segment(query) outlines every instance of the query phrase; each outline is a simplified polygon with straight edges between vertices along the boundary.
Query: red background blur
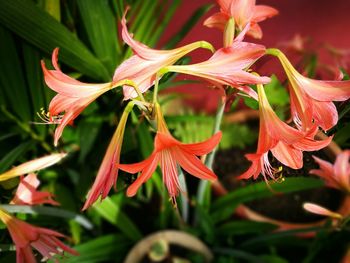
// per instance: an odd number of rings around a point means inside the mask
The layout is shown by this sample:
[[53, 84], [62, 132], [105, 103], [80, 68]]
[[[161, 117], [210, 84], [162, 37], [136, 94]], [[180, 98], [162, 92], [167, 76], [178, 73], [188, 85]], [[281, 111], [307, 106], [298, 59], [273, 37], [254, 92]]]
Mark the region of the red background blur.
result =
[[[326, 42], [339, 48], [350, 48], [350, 0], [288, 0], [257, 0], [257, 4], [263, 4], [272, 6], [279, 10], [279, 15], [260, 23], [264, 34], [262, 41], [256, 41], [271, 47], [277, 43], [291, 39], [297, 32], [304, 36], [309, 36], [318, 42]], [[205, 40], [213, 43], [216, 48], [222, 45], [221, 34], [218, 30], [206, 28], [202, 24], [205, 18], [219, 10], [218, 6], [214, 0], [210, 1], [206, 0], [185, 0], [182, 5], [178, 10], [164, 39], [168, 39], [171, 35], [175, 33], [197, 8], [204, 4], [212, 3], [215, 5], [210, 11], [183, 40], [182, 44], [200, 40]]]

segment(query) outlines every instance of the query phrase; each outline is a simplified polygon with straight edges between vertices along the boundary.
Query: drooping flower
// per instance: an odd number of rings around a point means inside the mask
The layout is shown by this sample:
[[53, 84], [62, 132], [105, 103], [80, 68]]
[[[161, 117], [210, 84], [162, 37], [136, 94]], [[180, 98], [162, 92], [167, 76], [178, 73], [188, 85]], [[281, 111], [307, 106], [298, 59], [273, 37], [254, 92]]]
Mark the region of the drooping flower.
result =
[[32, 248], [34, 248], [46, 259], [51, 259], [55, 254], [63, 255], [65, 251], [73, 255], [79, 255], [76, 251], [67, 246], [57, 238], [66, 238], [63, 234], [57, 232], [49, 229], [37, 227], [20, 220], [11, 215], [4, 210], [0, 208], [0, 219], [7, 227], [14, 243], [16, 247], [16, 251], [17, 263], [35, 263], [37, 262], [32, 252]]
[[128, 80], [120, 79], [120, 81], [98, 84], [94, 84], [84, 83], [70, 77], [62, 72], [58, 66], [58, 48], [55, 48], [52, 54], [52, 64], [55, 70], [49, 70], [47, 69], [44, 61], [41, 62], [42, 68], [47, 86], [58, 93], [50, 102], [48, 116], [42, 117], [48, 119], [47, 122], [51, 124], [59, 124], [55, 131], [54, 140], [54, 144], [56, 147], [66, 125], [70, 124], [88, 105], [104, 93], [113, 88], [128, 83]]
[[[158, 50], [150, 48], [143, 44], [133, 39], [131, 34], [129, 34], [126, 24], [126, 17], [127, 9], [122, 19], [122, 38], [132, 49], [135, 54], [131, 57], [123, 62], [116, 70], [114, 74], [113, 81], [114, 83], [124, 79], [128, 79], [133, 81], [142, 93], [146, 91], [154, 84], [156, 77], [156, 73], [162, 68], [173, 64], [182, 57], [193, 50], [200, 48], [205, 48], [212, 51], [215, 49], [208, 42], [202, 41], [195, 42], [182, 47], [170, 50]], [[125, 100], [137, 97], [136, 91], [128, 85], [124, 85], [123, 91]]]
[[247, 154], [246, 158], [253, 163], [248, 170], [237, 178], [242, 179], [247, 179], [251, 177], [256, 179], [260, 173], [261, 173], [266, 181], [270, 178], [275, 179], [274, 175], [280, 172], [280, 170], [272, 167], [269, 161], [268, 153], [271, 152], [273, 156], [283, 164], [294, 169], [300, 169], [303, 165], [303, 150], [310, 151], [318, 150], [327, 146], [333, 137], [329, 137], [322, 141], [315, 141], [314, 138], [316, 129], [310, 133], [306, 134], [288, 125], [279, 119], [269, 103], [262, 85], [258, 84], [258, 95], [260, 122], [258, 144], [257, 152], [254, 154]]
[[333, 127], [338, 122], [338, 114], [335, 106], [332, 101], [344, 101], [350, 98], [350, 81], [326, 81], [310, 79], [300, 74], [292, 65], [284, 54], [279, 49], [268, 49], [267, 53], [278, 57], [286, 73], [291, 85], [289, 91], [290, 92], [292, 116], [296, 125], [302, 130], [305, 131], [312, 129], [315, 125], [320, 127], [326, 131]]
[[58, 205], [60, 204], [52, 199], [53, 195], [49, 192], [37, 191], [37, 189], [40, 184], [40, 182], [37, 177], [35, 173], [31, 173], [24, 177], [22, 175], [18, 187], [14, 197], [10, 203], [12, 204], [23, 205], [30, 205], [45, 204]]
[[172, 137], [167, 127], [160, 109], [159, 104], [156, 104], [157, 132], [155, 139], [153, 153], [145, 160], [141, 162], [133, 164], [120, 164], [119, 168], [124, 171], [131, 173], [141, 172], [138, 178], [127, 188], [127, 196], [134, 196], [141, 185], [149, 179], [159, 164], [161, 168], [164, 182], [170, 196], [174, 202], [180, 188], [178, 176], [178, 165], [182, 167], [187, 172], [201, 179], [210, 180], [216, 180], [216, 175], [201, 162], [197, 156], [205, 155], [213, 150], [219, 142], [221, 138], [221, 132], [219, 132], [206, 141], [198, 143], [188, 144], [184, 144]]
[[343, 217], [342, 215], [336, 212], [334, 212], [328, 209], [323, 207], [316, 204], [310, 203], [304, 203], [303, 206], [303, 208], [307, 211], [315, 214], [324, 216], [339, 220], [340, 219], [344, 218]]
[[56, 153], [54, 154], [53, 154], [35, 159], [19, 165], [1, 174], [0, 175], [0, 181], [4, 181], [21, 175], [29, 174], [34, 172], [45, 168], [57, 163], [67, 155], [66, 153]]
[[334, 165], [327, 161], [321, 159], [313, 155], [314, 160], [319, 164], [319, 169], [314, 169], [309, 172], [312, 174], [319, 176], [325, 180], [327, 186], [341, 190], [346, 191], [344, 192], [350, 193], [350, 165], [349, 161], [350, 155], [350, 150], [346, 150], [337, 155]]
[[200, 63], [188, 65], [180, 65], [168, 66], [161, 71], [169, 71], [182, 73], [197, 76], [205, 79], [217, 85], [228, 85], [240, 89], [252, 97], [257, 98], [256, 92], [246, 85], [251, 84], [265, 84], [270, 81], [270, 77], [261, 77], [248, 72], [249, 67], [258, 59], [265, 54], [265, 46], [244, 42], [242, 40], [245, 32], [241, 32], [240, 36], [235, 39], [230, 47], [225, 47], [218, 50], [212, 55], [212, 57], [205, 61]]
[[204, 21], [204, 25], [213, 28], [217, 28], [224, 31], [227, 22], [230, 18], [234, 19], [235, 24], [239, 31], [242, 31], [244, 27], [248, 24], [250, 24], [250, 29], [247, 34], [255, 38], [262, 38], [262, 31], [258, 23], [266, 19], [274, 16], [278, 14], [278, 11], [274, 8], [264, 5], [256, 5], [256, 0], [217, 0], [220, 7], [220, 12], [214, 14], [208, 18]]
[[111, 140], [106, 152], [94, 183], [91, 189], [88, 194], [87, 199], [82, 209], [85, 210], [91, 206], [99, 197], [100, 195], [103, 200], [107, 196], [112, 186], [116, 184], [118, 173], [118, 167], [123, 139], [125, 127], [127, 120], [129, 114], [133, 106], [133, 102], [129, 102], [122, 115], [116, 130]]

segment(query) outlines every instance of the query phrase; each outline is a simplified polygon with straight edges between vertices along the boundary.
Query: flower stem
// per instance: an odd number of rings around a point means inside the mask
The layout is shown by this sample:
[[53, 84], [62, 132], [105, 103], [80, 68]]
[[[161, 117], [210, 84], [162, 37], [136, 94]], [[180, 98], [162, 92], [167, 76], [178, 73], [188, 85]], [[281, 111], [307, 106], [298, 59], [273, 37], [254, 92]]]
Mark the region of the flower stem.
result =
[[11, 113], [3, 106], [1, 106], [1, 110], [6, 116], [7, 117], [18, 125], [18, 127], [28, 134], [34, 140], [40, 143], [41, 146], [48, 152], [52, 152], [53, 150], [48, 143], [46, 143], [44, 139], [33, 131], [30, 127], [30, 126], [24, 123]]
[[119, 86], [127, 85], [133, 87], [134, 89], [141, 101], [146, 103], [146, 102], [143, 95], [142, 94], [141, 90], [138, 87], [136, 83], [132, 80], [126, 79], [124, 79], [116, 83], [112, 84], [111, 88], [113, 88]]
[[162, 74], [159, 72], [157, 72], [154, 85], [153, 101], [154, 105], [155, 104], [157, 103], [157, 100], [159, 88], [159, 80], [163, 74]]
[[[221, 124], [223, 117], [225, 106], [225, 98], [221, 98], [219, 102], [219, 104], [217, 112], [215, 117], [215, 121], [213, 130], [213, 134], [217, 133], [220, 129]], [[205, 197], [206, 188], [208, 187], [210, 182], [206, 180], [201, 180], [199, 184], [199, 187], [197, 193], [197, 200], [198, 204], [202, 205], [204, 201]], [[214, 159], [216, 151], [216, 147], [211, 153], [209, 153], [206, 159], [205, 164], [209, 169], [212, 169]]]

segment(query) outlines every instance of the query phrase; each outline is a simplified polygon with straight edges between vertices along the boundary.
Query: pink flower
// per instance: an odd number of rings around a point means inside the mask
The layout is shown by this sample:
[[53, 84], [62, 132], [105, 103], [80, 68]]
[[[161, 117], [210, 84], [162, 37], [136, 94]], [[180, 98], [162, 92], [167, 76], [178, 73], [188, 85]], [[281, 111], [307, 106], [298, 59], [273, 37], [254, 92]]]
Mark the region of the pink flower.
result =
[[76, 251], [67, 246], [58, 239], [59, 238], [66, 237], [62, 234], [49, 229], [37, 227], [29, 224], [16, 218], [9, 214], [4, 210], [0, 208], [0, 218], [4, 223], [7, 227], [9, 231], [13, 241], [16, 247], [17, 263], [33, 263], [37, 262], [32, 252], [32, 248], [35, 248], [44, 258], [44, 259], [48, 258], [49, 259], [53, 258], [53, 255], [58, 254], [63, 255], [64, 251], [74, 255], [79, 255]]
[[210, 170], [199, 160], [197, 156], [204, 155], [212, 151], [220, 141], [221, 137], [221, 132], [216, 133], [215, 135], [208, 140], [200, 143], [188, 144], [183, 144], [172, 137], [168, 130], [158, 104], [156, 104], [156, 115], [158, 128], [154, 143], [155, 147], [153, 153], [145, 160], [141, 162], [133, 164], [120, 164], [119, 168], [124, 171], [131, 173], [141, 172], [140, 176], [131, 184], [127, 190], [127, 195], [131, 196], [135, 195], [139, 187], [149, 179], [159, 164], [161, 168], [163, 176], [163, 180], [174, 203], [180, 187], [178, 177], [178, 164], [187, 172], [201, 179], [210, 180], [216, 180], [216, 175]]
[[227, 22], [230, 18], [234, 19], [235, 24], [239, 31], [242, 31], [244, 27], [248, 24], [250, 24], [250, 29], [247, 34], [255, 38], [262, 38], [262, 31], [258, 23], [266, 19], [274, 16], [278, 14], [278, 11], [274, 8], [264, 5], [256, 5], [254, 0], [216, 0], [220, 6], [220, 12], [214, 14], [203, 22], [205, 26], [217, 28], [224, 31]]
[[346, 150], [338, 154], [334, 165], [315, 156], [313, 156], [314, 160], [320, 165], [320, 169], [314, 169], [310, 171], [310, 173], [319, 176], [325, 180], [327, 186], [341, 190], [350, 193], [350, 165], [349, 161], [350, 155], [350, 150]]
[[[126, 20], [125, 18], [127, 10], [125, 11], [122, 21], [122, 35], [123, 39], [132, 49], [135, 55], [124, 61], [116, 70], [113, 78], [113, 82], [117, 82], [124, 79], [128, 79], [133, 81], [142, 93], [148, 90], [154, 83], [158, 71], [164, 67], [174, 64], [179, 59], [188, 53], [198, 48], [205, 48], [213, 51], [213, 47], [208, 42], [200, 41], [178, 48], [170, 50], [160, 50], [152, 49], [141, 43], [133, 39], [129, 33], [126, 24]], [[136, 91], [131, 87], [125, 84], [123, 89], [125, 101], [126, 100], [137, 97]]]
[[7, 171], [2, 174], [0, 174], [0, 181], [4, 181], [18, 176], [28, 174], [45, 168], [57, 163], [58, 162], [66, 156], [66, 153], [55, 153], [57, 154], [53, 154], [35, 159], [19, 165]]
[[52, 63], [55, 70], [48, 70], [45, 65], [44, 61], [41, 62], [45, 80], [48, 87], [58, 93], [50, 102], [48, 116], [43, 116], [47, 119], [47, 123], [54, 124], [58, 124], [54, 137], [54, 145], [57, 146], [58, 141], [61, 136], [64, 129], [67, 124], [71, 124], [76, 117], [92, 102], [102, 94], [113, 88], [123, 84], [128, 81], [124, 79], [119, 82], [98, 84], [90, 84], [81, 82], [68, 76], [61, 71], [58, 66], [58, 47], [53, 51], [52, 58]]
[[107, 196], [112, 186], [116, 184], [118, 173], [118, 167], [123, 139], [125, 126], [127, 121], [128, 115], [132, 109], [134, 104], [131, 101], [127, 106], [123, 113], [116, 130], [111, 140], [100, 167], [97, 176], [93, 185], [88, 194], [87, 199], [82, 209], [85, 210], [91, 206], [99, 197], [100, 195], [103, 200]]
[[161, 72], [171, 71], [197, 76], [208, 80], [216, 85], [226, 85], [235, 87], [245, 92], [254, 98], [257, 98], [256, 92], [246, 85], [251, 84], [265, 84], [269, 82], [271, 78], [257, 76], [248, 72], [247, 69], [258, 59], [265, 54], [265, 47], [261, 45], [251, 44], [253, 43], [241, 42], [245, 32], [241, 32], [240, 36], [235, 39], [230, 47], [225, 47], [218, 50], [212, 55], [212, 57], [205, 61], [200, 63], [189, 65], [179, 65], [169, 66], [165, 68]]
[[292, 65], [283, 53], [276, 49], [269, 49], [267, 53], [278, 57], [287, 75], [291, 85], [289, 90], [291, 99], [291, 110], [294, 121], [298, 128], [304, 131], [312, 129], [314, 125], [319, 126], [326, 131], [333, 127], [338, 122], [338, 114], [335, 106], [332, 101], [344, 101], [350, 98], [350, 81], [326, 81], [310, 79], [300, 74]]
[[11, 204], [23, 205], [28, 205], [45, 204], [45, 203], [53, 205], [58, 205], [60, 204], [52, 199], [53, 195], [49, 192], [45, 192], [37, 191], [38, 186], [40, 185], [40, 181], [37, 178], [36, 174], [32, 173], [24, 177], [22, 175], [15, 195], [11, 202]]
[[317, 130], [316, 128], [311, 132], [307, 134], [291, 127], [279, 119], [278, 117], [271, 107], [268, 101], [262, 85], [258, 84], [259, 108], [260, 122], [260, 126], [257, 152], [254, 154], [247, 154], [246, 158], [252, 162], [251, 166], [246, 172], [239, 176], [239, 179], [247, 179], [253, 176], [255, 180], [261, 172], [266, 182], [268, 178], [275, 179], [274, 175], [282, 170], [271, 167], [268, 158], [268, 153], [271, 152], [275, 158], [285, 165], [294, 169], [300, 169], [303, 165], [302, 150], [311, 151], [318, 150], [328, 145], [333, 137], [330, 137], [322, 141], [316, 141], [313, 139]]

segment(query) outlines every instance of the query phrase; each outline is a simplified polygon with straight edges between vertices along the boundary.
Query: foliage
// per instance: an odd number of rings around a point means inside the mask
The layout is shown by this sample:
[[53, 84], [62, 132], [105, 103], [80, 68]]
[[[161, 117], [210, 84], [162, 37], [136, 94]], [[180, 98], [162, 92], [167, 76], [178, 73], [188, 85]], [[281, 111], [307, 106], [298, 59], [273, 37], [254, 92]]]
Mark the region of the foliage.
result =
[[[67, 256], [59, 262], [122, 262], [132, 246], [149, 234], [164, 229], [179, 229], [195, 236], [204, 241], [214, 254], [215, 262], [223, 263], [250, 262], [286, 263], [291, 262], [336, 262], [347, 248], [349, 240], [349, 223], [345, 222], [340, 231], [335, 231], [330, 222], [318, 227], [309, 227], [286, 231], [278, 231], [275, 224], [236, 219], [233, 215], [237, 208], [246, 202], [280, 194], [321, 187], [324, 183], [320, 179], [299, 177], [286, 179], [284, 183], [272, 183], [272, 191], [262, 182], [253, 182], [222, 197], [212, 195], [210, 185], [197, 186], [197, 182], [185, 179], [189, 187], [178, 200], [179, 209], [174, 208], [165, 192], [160, 171], [156, 171], [135, 198], [125, 197], [125, 188], [135, 180], [135, 176], [120, 172], [116, 188], [117, 192], [97, 203], [84, 214], [80, 211], [87, 192], [95, 177], [109, 140], [121, 115], [124, 105], [120, 88], [106, 93], [87, 108], [71, 127], [66, 128], [58, 148], [53, 148], [52, 137], [55, 127], [38, 124], [43, 108], [47, 108], [54, 93], [45, 86], [40, 60], [48, 61], [53, 49], [59, 46], [61, 67], [73, 77], [88, 82], [109, 82], [117, 66], [132, 54], [131, 49], [121, 41], [118, 24], [127, 5], [131, 6], [129, 13], [131, 20], [130, 31], [134, 33], [135, 38], [150, 46], [156, 46], [179, 7], [186, 1], [86, 0], [63, 1], [55, 0], [12, 0], [0, 2], [0, 124], [0, 174], [13, 166], [52, 152], [68, 151], [70, 155], [58, 165], [38, 173], [44, 189], [50, 191], [61, 204], [61, 208], [0, 205], [27, 222], [59, 230], [72, 237], [68, 242], [81, 254], [77, 257]], [[169, 128], [175, 137], [185, 143], [198, 142], [210, 138], [217, 119], [204, 111], [199, 113], [191, 110], [166, 117]], [[135, 108], [126, 126], [126, 134], [122, 151], [122, 162], [136, 162], [148, 157], [153, 150], [154, 131], [145, 124], [145, 117]], [[258, 133], [247, 123], [231, 124], [225, 123], [220, 127], [224, 134], [219, 149], [244, 148], [254, 144]], [[286, 114], [290, 98], [283, 82], [272, 76], [272, 81], [264, 87], [272, 105], [282, 119], [289, 119]], [[174, 48], [207, 11], [212, 7], [208, 4], [199, 8], [168, 42], [162, 48]], [[335, 141], [345, 147], [349, 147], [350, 127], [348, 122], [349, 104], [341, 106], [340, 121], [332, 132], [336, 132]], [[12, 262], [15, 256], [11, 240], [5, 231], [1, 231], [0, 262]], [[18, 182], [17, 178], [0, 183], [1, 205], [9, 202]], [[177, 74], [168, 74], [161, 81], [160, 90], [190, 82], [176, 80]], [[204, 256], [194, 252], [187, 252], [186, 257], [192, 262], [202, 262]], [[256, 101], [244, 97], [244, 102], [249, 108], [258, 109]], [[301, 239], [296, 235], [316, 232], [314, 239]], [[176, 64], [187, 64], [190, 60], [186, 57]], [[236, 110], [238, 101], [226, 113]], [[192, 199], [198, 189], [199, 195]], [[0, 228], [5, 229], [5, 225], [1, 224]]]

